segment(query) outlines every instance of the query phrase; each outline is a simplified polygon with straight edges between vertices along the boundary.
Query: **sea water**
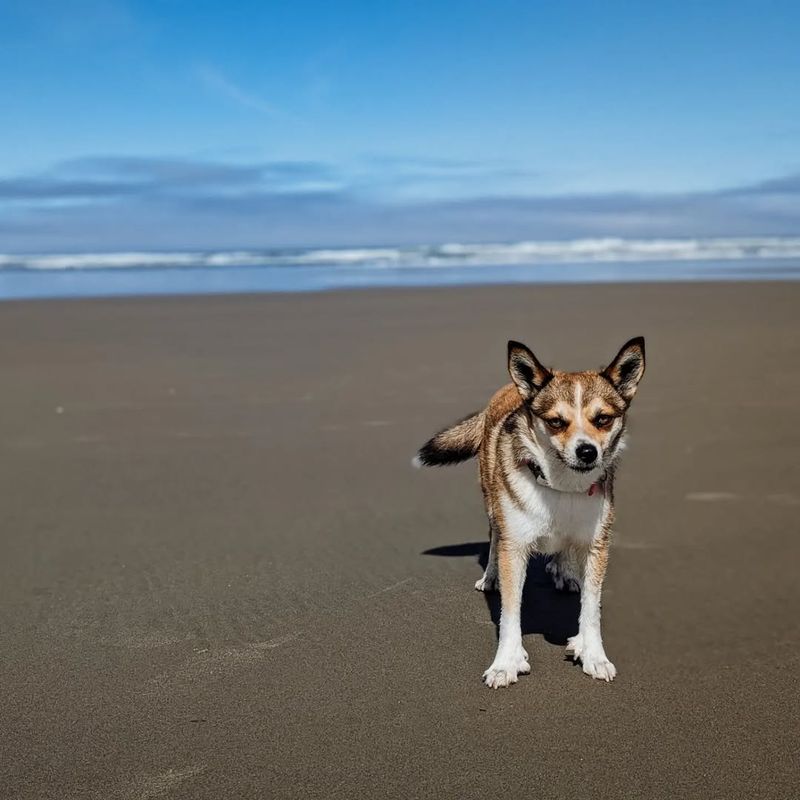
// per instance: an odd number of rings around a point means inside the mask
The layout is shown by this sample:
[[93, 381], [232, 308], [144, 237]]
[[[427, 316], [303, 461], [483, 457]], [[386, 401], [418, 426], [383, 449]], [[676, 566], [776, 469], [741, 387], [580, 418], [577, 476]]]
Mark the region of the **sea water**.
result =
[[641, 240], [603, 239], [495, 244], [448, 244], [431, 246], [202, 251], [0, 255], [0, 299], [320, 291], [352, 288], [445, 286], [495, 284], [779, 280], [800, 279], [800, 237], [763, 237], [755, 238]]

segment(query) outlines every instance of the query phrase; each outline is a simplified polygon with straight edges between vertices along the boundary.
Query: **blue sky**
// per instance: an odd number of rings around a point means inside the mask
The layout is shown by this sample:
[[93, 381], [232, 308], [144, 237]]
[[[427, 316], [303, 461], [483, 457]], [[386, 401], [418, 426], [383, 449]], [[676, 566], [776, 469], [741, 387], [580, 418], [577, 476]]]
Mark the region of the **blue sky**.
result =
[[0, 7], [0, 251], [378, 243], [595, 236], [684, 236], [800, 233], [800, 6], [792, 2], [619, 3], [577, 2], [245, 2], [74, 0], [68, 3], [7, 0]]

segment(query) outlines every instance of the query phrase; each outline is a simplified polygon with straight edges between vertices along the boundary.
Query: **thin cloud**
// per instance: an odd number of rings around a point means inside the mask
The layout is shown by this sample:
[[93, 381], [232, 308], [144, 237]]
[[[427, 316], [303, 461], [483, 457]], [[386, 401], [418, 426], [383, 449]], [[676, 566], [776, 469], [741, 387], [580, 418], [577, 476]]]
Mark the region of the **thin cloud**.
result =
[[180, 196], [189, 199], [195, 197], [225, 197], [258, 193], [304, 193], [339, 187], [339, 182], [334, 170], [324, 163], [309, 161], [276, 161], [240, 165], [184, 159], [99, 156], [62, 162], [44, 174], [0, 180], [0, 202], [44, 202], [64, 200], [86, 201], [132, 197]]
[[402, 156], [379, 154], [370, 154], [355, 163], [350, 171], [352, 187], [360, 192], [382, 197], [393, 197], [397, 200], [415, 201], [445, 199], [455, 197], [469, 197], [479, 192], [486, 196], [505, 193], [512, 189], [530, 193], [534, 186], [541, 186], [543, 174], [512, 162], [496, 159], [492, 160], [462, 159], [442, 157]]
[[729, 193], [743, 195], [789, 195], [800, 194], [800, 173], [795, 173], [787, 176], [766, 180], [747, 186], [729, 190]]
[[[533, 193], [500, 196], [487, 193], [422, 200], [423, 193], [394, 188], [377, 164], [373, 176], [315, 161], [271, 161], [237, 164], [186, 159], [100, 156], [62, 163], [46, 173], [0, 181], [0, 251], [139, 248], [146, 242], [149, 247], [190, 248], [408, 244], [449, 242], [488, 242], [615, 237], [632, 238], [795, 236], [800, 232], [800, 182], [795, 174], [717, 191], [651, 194], [615, 193], [545, 195]], [[470, 172], [480, 165], [432, 160], [424, 166], [436, 171]], [[403, 168], [414, 175], [424, 164], [405, 162]], [[372, 191], [379, 184], [387, 187], [383, 192]], [[35, 225], [35, 235], [25, 229]]]
[[227, 77], [222, 72], [215, 68], [207, 65], [201, 65], [195, 68], [195, 74], [206, 87], [219, 95], [245, 108], [252, 110], [269, 117], [282, 120], [291, 119], [291, 115], [259, 96], [243, 88]]
[[0, 201], [52, 201], [68, 199], [84, 199], [114, 197], [132, 193], [136, 189], [129, 184], [109, 182], [36, 179], [0, 180]]
[[369, 155], [362, 160], [366, 171], [378, 171], [394, 177], [448, 180], [482, 180], [494, 178], [517, 179], [538, 177], [543, 173], [528, 169], [512, 162], [500, 160], [476, 160], [434, 157], [391, 156], [383, 155]]

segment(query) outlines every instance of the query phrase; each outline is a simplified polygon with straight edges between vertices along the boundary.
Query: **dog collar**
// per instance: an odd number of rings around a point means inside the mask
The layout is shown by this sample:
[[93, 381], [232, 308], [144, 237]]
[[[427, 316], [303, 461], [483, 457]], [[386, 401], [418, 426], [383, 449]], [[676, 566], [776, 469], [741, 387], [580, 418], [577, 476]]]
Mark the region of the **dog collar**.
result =
[[[528, 460], [526, 463], [538, 484], [556, 491], [565, 491], [570, 493], [583, 493], [582, 490], [578, 492], [571, 490], [564, 490], [551, 486], [545, 477], [541, 467], [534, 460]], [[590, 497], [597, 493], [603, 494], [605, 487], [605, 479], [604, 477], [591, 484], [586, 493]]]

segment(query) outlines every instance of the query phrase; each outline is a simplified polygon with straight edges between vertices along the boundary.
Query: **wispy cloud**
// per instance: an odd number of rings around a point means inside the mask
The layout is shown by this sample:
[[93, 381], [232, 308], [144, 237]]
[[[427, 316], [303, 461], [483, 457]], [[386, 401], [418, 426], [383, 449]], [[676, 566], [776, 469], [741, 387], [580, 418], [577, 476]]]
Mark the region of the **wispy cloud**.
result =
[[198, 65], [194, 71], [199, 80], [209, 89], [218, 95], [243, 107], [275, 119], [284, 120], [293, 119], [292, 115], [256, 94], [242, 87], [225, 75], [218, 69], [209, 65]]
[[[480, 176], [468, 186], [480, 186], [485, 174], [508, 166], [433, 159], [386, 159], [391, 162], [348, 169], [316, 161], [271, 161], [240, 163], [168, 158], [97, 157], [67, 161], [41, 174], [0, 180], [0, 252], [35, 250], [104, 249], [154, 247], [197, 248], [326, 245], [413, 244], [424, 242], [488, 242], [591, 237], [657, 238], [688, 237], [795, 236], [800, 233], [800, 173], [716, 191], [650, 194], [632, 193], [491, 195], [486, 192], [424, 200], [419, 186], [440, 175]], [[374, 189], [405, 180], [414, 191], [383, 193]]]
[[309, 161], [275, 161], [241, 165], [186, 159], [99, 156], [66, 161], [39, 175], [0, 179], [0, 202], [94, 201], [113, 200], [124, 196], [144, 198], [175, 197], [188, 199], [198, 197], [225, 197], [258, 193], [293, 194], [338, 189], [340, 185], [334, 171], [326, 164]]
[[743, 195], [793, 195], [800, 194], [800, 172], [786, 176], [762, 181], [745, 186], [729, 190], [729, 193]]

